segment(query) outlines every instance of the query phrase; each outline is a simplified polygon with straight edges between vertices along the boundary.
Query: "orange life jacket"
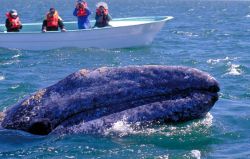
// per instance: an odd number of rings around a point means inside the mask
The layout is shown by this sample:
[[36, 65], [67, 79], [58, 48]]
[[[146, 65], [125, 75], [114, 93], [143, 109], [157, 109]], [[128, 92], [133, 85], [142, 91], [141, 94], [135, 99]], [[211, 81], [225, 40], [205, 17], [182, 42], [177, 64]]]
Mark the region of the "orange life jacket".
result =
[[47, 21], [47, 27], [58, 27], [58, 22], [59, 18], [58, 13], [56, 10], [53, 16], [51, 16], [49, 12], [47, 15], [47, 19], [46, 17]]
[[[96, 9], [96, 13], [99, 17], [101, 15], [101, 11], [98, 7], [98, 9]], [[104, 9], [104, 15], [108, 15], [109, 11], [108, 13], [108, 9]]]
[[86, 16], [87, 15], [86, 10], [85, 8], [79, 8], [77, 11], [77, 16]]
[[18, 16], [16, 17], [18, 18], [14, 18], [9, 14], [11, 13], [6, 13], [6, 15], [11, 25], [11, 29], [19, 29], [21, 25], [21, 22]]

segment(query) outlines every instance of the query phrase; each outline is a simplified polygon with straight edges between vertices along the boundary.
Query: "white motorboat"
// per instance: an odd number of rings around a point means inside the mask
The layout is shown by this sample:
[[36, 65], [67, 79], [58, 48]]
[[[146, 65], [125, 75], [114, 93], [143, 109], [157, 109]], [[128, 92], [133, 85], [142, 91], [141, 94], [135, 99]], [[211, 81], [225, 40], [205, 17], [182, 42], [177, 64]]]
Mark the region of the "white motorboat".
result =
[[42, 33], [41, 30], [42, 23], [29, 23], [23, 24], [23, 29], [19, 32], [5, 32], [5, 24], [0, 24], [0, 47], [7, 48], [30, 50], [46, 50], [67, 47], [90, 48], [127, 48], [132, 47], [143, 46], [151, 44], [153, 40], [157, 33], [161, 30], [167, 20], [174, 18], [170, 16], [158, 16], [156, 17], [137, 17], [127, 18], [113, 19], [110, 23], [111, 27], [99, 28], [94, 28], [82, 30], [77, 29], [77, 22], [64, 22], [66, 30], [68, 31], [64, 32], [57, 31]]

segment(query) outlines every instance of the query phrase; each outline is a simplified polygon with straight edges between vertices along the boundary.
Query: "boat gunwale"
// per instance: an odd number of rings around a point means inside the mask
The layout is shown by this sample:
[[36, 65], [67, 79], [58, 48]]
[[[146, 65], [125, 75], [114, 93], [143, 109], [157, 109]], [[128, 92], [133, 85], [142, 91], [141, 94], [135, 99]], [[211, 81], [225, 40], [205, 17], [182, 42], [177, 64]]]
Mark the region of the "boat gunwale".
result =
[[[132, 20], [137, 19], [156, 19], [156, 20], [152, 21], [150, 21], [146, 23], [136, 24], [121, 26], [115, 26], [100, 28], [81, 29], [71, 30], [67, 30], [66, 32], [56, 31], [50, 31], [45, 33], [41, 32], [42, 31], [28, 32], [4, 32], [0, 31], [0, 35], [4, 35], [15, 34], [15, 35], [22, 34], [39, 34], [43, 33], [43, 34], [54, 33], [59, 33], [76, 32], [83, 32], [96, 30], [100, 30], [116, 28], [120, 28], [134, 26], [138, 26], [147, 24], [151, 24], [156, 23], [165, 22], [174, 18], [175, 17], [169, 16], [146, 16], [144, 17], [138, 17], [120, 18], [116, 18], [112, 21]], [[29, 26], [34, 25], [42, 25], [42, 23], [24, 23], [23, 25]], [[76, 23], [78, 22], [76, 21], [71, 21], [67, 22], [64, 22], [65, 24]], [[4, 26], [4, 24], [0, 24], [0, 26]], [[157, 20], [157, 19], [161, 19], [159, 20]]]

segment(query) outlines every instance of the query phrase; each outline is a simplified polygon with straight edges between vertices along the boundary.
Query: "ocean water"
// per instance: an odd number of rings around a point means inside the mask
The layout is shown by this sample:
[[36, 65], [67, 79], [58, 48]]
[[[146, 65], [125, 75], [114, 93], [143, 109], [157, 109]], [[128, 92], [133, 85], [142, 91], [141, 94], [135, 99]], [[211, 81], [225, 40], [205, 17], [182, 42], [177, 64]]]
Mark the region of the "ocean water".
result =
[[[250, 1], [236, 1], [172, 0], [115, 0], [108, 1], [112, 18], [138, 16], [172, 15], [176, 18], [167, 23], [150, 46], [137, 48], [107, 50], [103, 49], [92, 49], [64, 48], [46, 51], [31, 51], [0, 48], [0, 112], [14, 104], [19, 100], [41, 88], [46, 87], [55, 83], [69, 74], [83, 68], [96, 68], [104, 66], [118, 66], [154, 64], [159, 65], [179, 65], [193, 67], [208, 72], [218, 80], [221, 88], [219, 100], [205, 118], [184, 123], [164, 125], [137, 130], [132, 129], [130, 125], [122, 121], [117, 123], [103, 135], [73, 135], [49, 136], [41, 137], [18, 131], [0, 129], [0, 158], [67, 158], [71, 159], [78, 158], [102, 158], [125, 159], [129, 158], [168, 159], [232, 158], [245, 159], [250, 158], [250, 33]], [[1, 0], [0, 9], [0, 24], [5, 22], [5, 12], [15, 7], [20, 13], [22, 22], [41, 22], [46, 12], [51, 6], [56, 7], [65, 21], [74, 20], [72, 13], [75, 1], [69, 0], [42, 0], [38, 1], [32, 0]], [[97, 0], [90, 0], [88, 5], [93, 11]]]

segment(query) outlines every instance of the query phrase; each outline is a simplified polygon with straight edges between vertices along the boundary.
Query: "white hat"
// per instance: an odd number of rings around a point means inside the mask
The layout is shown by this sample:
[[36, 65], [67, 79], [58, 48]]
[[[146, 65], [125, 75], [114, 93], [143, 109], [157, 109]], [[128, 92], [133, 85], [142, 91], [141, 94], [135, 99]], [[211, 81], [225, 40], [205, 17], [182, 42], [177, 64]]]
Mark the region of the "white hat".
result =
[[17, 16], [18, 15], [15, 11], [15, 13], [10, 14], [13, 16]]
[[12, 9], [9, 13], [13, 16], [17, 16], [18, 14], [16, 10]]
[[107, 3], [103, 2], [100, 2], [96, 4], [97, 9], [98, 8], [102, 6], [106, 9], [108, 9], [108, 7]]

